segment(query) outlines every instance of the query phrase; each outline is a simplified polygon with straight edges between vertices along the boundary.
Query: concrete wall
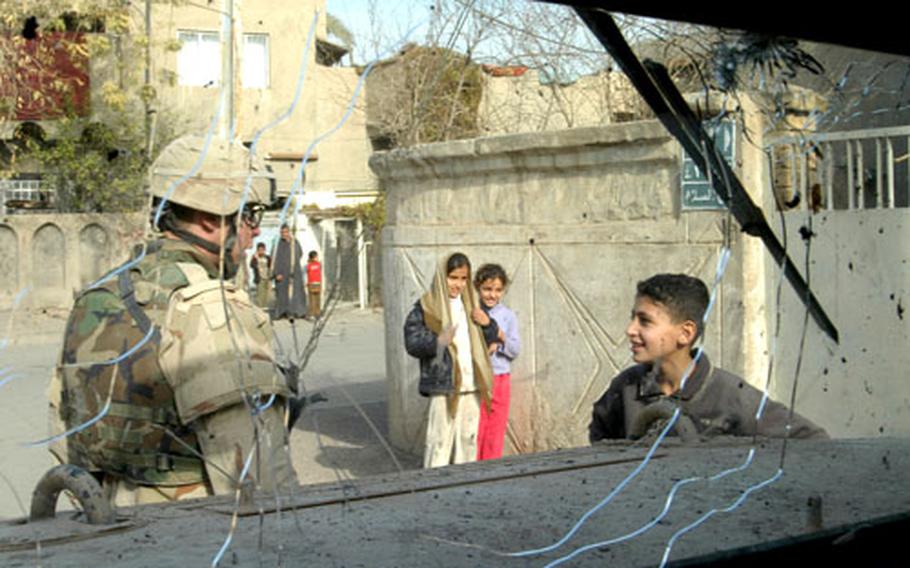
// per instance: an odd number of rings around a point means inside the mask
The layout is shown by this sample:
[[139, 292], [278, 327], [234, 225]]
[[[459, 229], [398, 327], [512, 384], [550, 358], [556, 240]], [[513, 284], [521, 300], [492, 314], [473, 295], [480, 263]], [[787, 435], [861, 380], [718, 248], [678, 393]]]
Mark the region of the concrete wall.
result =
[[[828, 211], [812, 216], [812, 231], [817, 234], [811, 241], [809, 275], [815, 293], [840, 332], [840, 343], [836, 344], [825, 337], [811, 319], [808, 324], [797, 391], [797, 408], [821, 422], [833, 436], [910, 436], [910, 390], [907, 385], [910, 338], [910, 255], [910, 213], [907, 208], [886, 210]], [[803, 308], [792, 290], [785, 285], [780, 306], [784, 318], [777, 349], [779, 361], [772, 384], [772, 395], [782, 400], [789, 400], [803, 329]], [[805, 243], [799, 236], [799, 228], [808, 225], [807, 213], [791, 212], [786, 214], [791, 254], [799, 266], [805, 265]], [[777, 283], [769, 278], [769, 290]]]
[[[524, 348], [513, 369], [513, 394], [508, 441], [512, 451], [530, 451], [585, 444], [591, 406], [630, 359], [624, 334], [636, 282], [658, 272], [687, 272], [712, 282], [724, 234], [725, 214], [714, 212], [681, 212], [679, 201], [679, 147], [657, 122], [650, 121], [534, 134], [523, 134], [445, 143], [374, 155], [370, 162], [387, 192], [388, 220], [383, 236], [384, 297], [391, 439], [396, 445], [421, 453], [426, 403], [417, 393], [418, 363], [404, 352], [402, 328], [407, 312], [430, 282], [438, 259], [456, 250], [467, 253], [476, 267], [485, 262], [500, 262], [514, 280], [504, 300], [518, 315]], [[752, 371], [747, 346], [763, 329], [745, 328], [745, 314], [756, 310], [753, 297], [744, 293], [743, 263], [754, 263], [754, 242], [744, 244], [736, 230], [731, 232], [733, 255], [708, 327], [707, 348], [714, 361], [735, 372]]]
[[[133, 245], [142, 241], [147, 217], [144, 213], [130, 214], [104, 214], [11, 215], [0, 217], [0, 308], [6, 308], [22, 290], [28, 291], [23, 297], [24, 305], [34, 308], [70, 308], [75, 293], [127, 259]], [[360, 252], [353, 227], [357, 226], [356, 219], [330, 219], [310, 220], [301, 213], [297, 237], [305, 251], [317, 250], [322, 260], [327, 285], [331, 285], [336, 277], [335, 265], [341, 262], [342, 301], [359, 301], [359, 253], [364, 255], [363, 263], [370, 251]], [[255, 241], [266, 243], [270, 249], [278, 237], [278, 216], [273, 212], [264, 219], [261, 236]], [[337, 246], [338, 237], [342, 233], [341, 250]], [[251, 255], [254, 250], [252, 246], [245, 254]], [[365, 274], [363, 278], [379, 278]], [[371, 298], [365, 297], [363, 302], [370, 302]]]
[[23, 290], [27, 290], [23, 305], [34, 307], [69, 307], [73, 299], [73, 294], [124, 260], [129, 256], [131, 244], [141, 241], [146, 218], [145, 214], [116, 215], [88, 214], [58, 215], [17, 215], [0, 218], [0, 305], [6, 305]]

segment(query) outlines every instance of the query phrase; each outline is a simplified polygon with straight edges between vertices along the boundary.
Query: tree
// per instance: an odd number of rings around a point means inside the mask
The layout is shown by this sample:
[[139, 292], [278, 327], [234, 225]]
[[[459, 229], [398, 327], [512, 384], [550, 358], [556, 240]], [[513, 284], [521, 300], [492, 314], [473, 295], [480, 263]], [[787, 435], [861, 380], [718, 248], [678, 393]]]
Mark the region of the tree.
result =
[[399, 55], [376, 67], [372, 72], [367, 82], [368, 113], [375, 130], [370, 135], [378, 147], [399, 147], [476, 136], [478, 132], [477, 113], [481, 95], [480, 67], [466, 56], [438, 47], [427, 48], [413, 45], [405, 46]]
[[[384, 148], [494, 134], [535, 131], [601, 124], [650, 117], [650, 112], [621, 74], [612, 72], [610, 58], [573, 11], [565, 7], [529, 2], [516, 3], [505, 0], [442, 0], [437, 2], [423, 46], [409, 45], [398, 54], [377, 66], [368, 85], [368, 109], [375, 148]], [[396, 39], [382, 26], [373, 26], [374, 37], [367, 44], [391, 45]]]
[[0, 25], [4, 29], [0, 46], [0, 108], [3, 122], [23, 125], [26, 120], [41, 132], [48, 130], [43, 136], [21, 136], [7, 146], [7, 161], [2, 167], [7, 176], [37, 171], [55, 186], [58, 210], [105, 212], [137, 210], [145, 203], [143, 188], [146, 169], [153, 156], [148, 153], [149, 141], [153, 135], [159, 149], [174, 133], [166, 126], [170, 122], [160, 116], [156, 123], [163, 125], [153, 134], [146, 119], [157, 98], [153, 83], [144, 81], [145, 57], [151, 42], [144, 32], [144, 10], [118, 0], [88, 0], [64, 3], [47, 0], [24, 1], [0, 3]]

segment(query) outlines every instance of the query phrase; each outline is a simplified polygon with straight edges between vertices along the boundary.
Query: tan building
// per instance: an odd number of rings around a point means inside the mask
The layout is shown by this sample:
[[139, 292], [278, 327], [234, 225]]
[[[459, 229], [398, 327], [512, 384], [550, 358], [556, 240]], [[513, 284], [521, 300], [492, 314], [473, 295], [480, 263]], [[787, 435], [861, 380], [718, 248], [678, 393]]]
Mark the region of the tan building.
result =
[[[87, 48], [67, 51], [66, 70], [50, 68], [46, 76], [19, 86], [19, 101], [31, 101], [29, 89], [44, 90], [62, 75], [82, 101], [81, 114], [100, 125], [114, 121], [118, 95], [129, 119], [142, 128], [143, 116], [151, 117], [148, 127], [158, 144], [152, 155], [167, 141], [187, 133], [205, 134], [211, 127], [216, 137], [232, 137], [255, 149], [276, 174], [274, 197], [279, 205], [303, 184], [303, 197], [293, 203], [301, 208], [301, 215], [284, 219], [298, 230], [298, 238], [306, 249], [320, 252], [329, 279], [339, 273], [334, 267], [345, 266], [346, 298], [366, 301], [366, 245], [352, 207], [376, 201], [377, 184], [366, 163], [371, 150], [366, 134], [364, 104], [353, 99], [360, 77], [354, 69], [335, 66], [346, 51], [327, 39], [325, 0], [307, 0], [291, 4], [275, 0], [225, 0], [205, 3], [141, 2], [119, 16], [96, 22], [78, 15], [62, 34], [70, 45]], [[26, 164], [27, 153], [22, 152], [17, 161], [17, 178], [0, 182], [0, 207], [10, 198], [22, 213], [21, 202], [36, 209], [54, 210], [54, 183], [43, 178], [39, 164]], [[24, 128], [52, 141], [59, 132], [59, 104], [17, 108], [12, 120], [0, 121], [0, 136], [9, 140]], [[34, 16], [23, 7], [23, 20], [32, 20], [38, 39], [19, 43], [46, 50], [61, 33], [45, 32], [53, 15], [36, 10]], [[262, 240], [271, 241], [277, 236], [278, 212], [266, 216]], [[22, 76], [30, 76], [36, 65], [19, 65]], [[14, 24], [4, 37], [17, 36], [19, 29]], [[6, 89], [0, 89], [5, 101], [15, 101]], [[142, 93], [154, 93], [145, 103]], [[91, 49], [100, 45], [111, 46], [106, 50]], [[150, 51], [145, 59], [146, 34]], [[16, 57], [3, 60], [7, 67]]]
[[[233, 95], [229, 102], [235, 118], [235, 136], [250, 145], [261, 131], [257, 148], [276, 173], [278, 197], [289, 195], [308, 147], [319, 137], [337, 127], [356, 88], [358, 76], [353, 69], [331, 67], [345, 51], [327, 41], [325, 0], [307, 0], [291, 4], [275, 0], [260, 0], [256, 2], [234, 2], [233, 59]], [[172, 106], [180, 110], [178, 130], [205, 131], [219, 105], [220, 87], [230, 72], [222, 60], [222, 51], [229, 46], [222, 38], [225, 16], [217, 9], [207, 9], [194, 4], [178, 6], [153, 6], [153, 76], [158, 82], [160, 106]], [[375, 197], [375, 181], [366, 164], [370, 149], [366, 136], [364, 114], [356, 104], [346, 123], [317, 145], [307, 161], [304, 205], [317, 205], [322, 208], [353, 204]], [[318, 10], [313, 42], [307, 50], [307, 36]], [[297, 97], [298, 83], [302, 74], [306, 77]], [[217, 129], [226, 130], [225, 120]]]
[[[306, 204], [327, 208], [375, 199], [376, 183], [366, 164], [370, 150], [361, 106], [355, 105], [345, 124], [337, 129], [360, 78], [354, 70], [334, 66], [346, 51], [327, 39], [325, 0], [305, 0], [292, 5], [277, 0], [233, 1], [232, 41], [226, 40], [228, 0], [205, 3], [147, 3], [151, 13], [147, 23], [142, 3], [130, 12], [125, 26], [109, 21], [87, 28], [81, 20], [72, 32], [43, 32], [51, 17], [43, 12], [33, 17], [39, 40], [30, 43], [44, 47], [62, 36], [72, 45], [84, 46], [88, 55], [80, 59], [71, 49], [67, 63], [80, 67], [75, 93], [91, 103], [79, 107], [100, 123], [109, 118], [111, 90], [122, 91], [129, 114], [142, 122], [142, 89], [156, 93], [149, 105], [152, 127], [172, 138], [188, 132], [205, 133], [219, 108], [222, 92], [228, 93], [215, 135], [226, 137], [233, 117], [233, 136], [250, 145], [261, 130], [258, 151], [272, 167], [277, 177], [277, 197], [289, 195], [307, 149], [319, 136], [332, 131], [312, 152], [306, 167]], [[0, 123], [0, 135], [9, 140], [25, 122], [47, 139], [54, 139], [60, 114], [44, 104], [44, 108], [29, 108]], [[149, 81], [144, 88], [144, 38], [147, 25], [150, 33]], [[59, 68], [36, 72], [49, 75], [45, 80], [28, 80], [44, 89], [61, 76]], [[91, 47], [104, 43], [112, 47], [99, 57]], [[313, 41], [307, 50], [307, 36], [315, 18]], [[6, 31], [6, 41], [20, 30], [15, 26]], [[303, 73], [306, 79], [296, 98], [299, 78]], [[34, 63], [26, 65], [23, 74], [34, 74], [28, 66], [39, 67]], [[20, 99], [31, 99], [31, 93], [22, 90]], [[11, 99], [7, 87], [3, 93], [5, 102]], [[11, 64], [15, 50], [3, 62]], [[231, 48], [234, 57], [222, 57]], [[75, 75], [67, 69], [66, 81]]]
[[[233, 1], [233, 69], [229, 69], [230, 58], [221, 56], [228, 45], [223, 39], [225, 14], [193, 4], [178, 6], [155, 6], [153, 14], [153, 74], [159, 79], [161, 107], [172, 105], [180, 110], [178, 130], [201, 132], [211, 127], [213, 114], [220, 104], [232, 109], [234, 135], [250, 147], [255, 141], [257, 150], [276, 175], [276, 198], [281, 200], [303, 191], [302, 199], [292, 201], [303, 213], [285, 218], [306, 250], [317, 250], [324, 264], [323, 274], [330, 282], [339, 281], [342, 299], [368, 304], [368, 250], [361, 225], [349, 208], [375, 201], [378, 192], [376, 180], [366, 164], [371, 150], [366, 131], [364, 104], [356, 94], [359, 77], [355, 69], [334, 66], [346, 51], [327, 39], [325, 0], [308, 0], [291, 4], [277, 0]], [[277, 238], [279, 217], [276, 211], [265, 218], [261, 240], [270, 244]], [[219, 88], [233, 74], [233, 90]], [[222, 133], [229, 128], [224, 120], [215, 128]], [[313, 26], [313, 42], [306, 41]], [[218, 95], [227, 97], [223, 104]]]

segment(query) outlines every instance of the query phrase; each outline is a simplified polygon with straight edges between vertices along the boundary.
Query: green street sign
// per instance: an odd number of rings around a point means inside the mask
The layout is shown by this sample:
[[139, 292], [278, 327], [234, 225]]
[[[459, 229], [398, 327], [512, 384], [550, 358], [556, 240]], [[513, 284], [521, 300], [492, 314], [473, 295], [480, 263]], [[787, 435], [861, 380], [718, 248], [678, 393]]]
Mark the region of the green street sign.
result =
[[[693, 160], [683, 150], [682, 159], [681, 198], [682, 210], [717, 210], [726, 208], [723, 202], [714, 190], [706, 175], [698, 168]], [[735, 167], [735, 121], [725, 121], [715, 124], [711, 129], [708, 123], [702, 124], [713, 137], [716, 149], [731, 168]]]

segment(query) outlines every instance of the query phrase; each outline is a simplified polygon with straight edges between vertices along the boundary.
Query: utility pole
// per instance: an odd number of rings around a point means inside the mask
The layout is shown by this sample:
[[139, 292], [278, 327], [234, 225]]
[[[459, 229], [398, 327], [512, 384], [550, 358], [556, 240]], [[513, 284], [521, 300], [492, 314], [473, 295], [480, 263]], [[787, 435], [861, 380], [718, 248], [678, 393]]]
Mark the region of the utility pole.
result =
[[221, 41], [222, 47], [222, 114], [220, 118], [219, 136], [226, 141], [231, 138], [234, 115], [234, 0], [223, 0]]
[[151, 0], [145, 0], [145, 36], [146, 34], [145, 55], [144, 85], [143, 100], [144, 104], [146, 155], [151, 160], [153, 139], [152, 130], [152, 110], [150, 106], [151, 88], [151, 42], [152, 44], [151, 32], [152, 26], [151, 21], [152, 11]]

